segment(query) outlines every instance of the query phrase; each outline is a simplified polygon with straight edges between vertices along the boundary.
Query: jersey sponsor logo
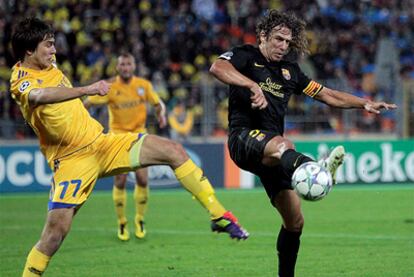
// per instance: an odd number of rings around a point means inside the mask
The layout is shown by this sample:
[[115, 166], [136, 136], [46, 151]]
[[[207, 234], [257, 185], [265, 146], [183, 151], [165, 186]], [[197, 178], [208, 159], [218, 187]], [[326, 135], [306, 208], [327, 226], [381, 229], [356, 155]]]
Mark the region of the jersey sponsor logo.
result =
[[227, 51], [229, 52], [226, 52], [219, 56], [219, 58], [224, 58], [222, 59], [230, 60], [231, 58], [234, 54], [232, 51]]
[[290, 73], [288, 69], [282, 68], [282, 73], [283, 77], [287, 80], [290, 80], [291, 78], [291, 77]]
[[265, 65], [259, 64], [256, 62], [255, 61], [254, 66], [257, 67], [263, 68], [264, 66]]
[[266, 82], [259, 82], [259, 85], [262, 90], [270, 93], [275, 96], [280, 98], [284, 98], [284, 93], [282, 93], [282, 85], [280, 85], [272, 81], [270, 77], [269, 76], [266, 80]]
[[136, 91], [139, 96], [143, 96], [145, 91], [144, 88], [140, 87], [139, 88], [138, 87]]
[[125, 102], [121, 103], [113, 103], [109, 104], [111, 108], [116, 109], [128, 109], [133, 108], [139, 105], [144, 103], [144, 102], [140, 100], [142, 99], [138, 99], [134, 101]]
[[24, 92], [29, 86], [30, 88], [30, 84], [31, 85], [29, 81], [25, 81], [20, 85], [19, 90], [20, 92]]

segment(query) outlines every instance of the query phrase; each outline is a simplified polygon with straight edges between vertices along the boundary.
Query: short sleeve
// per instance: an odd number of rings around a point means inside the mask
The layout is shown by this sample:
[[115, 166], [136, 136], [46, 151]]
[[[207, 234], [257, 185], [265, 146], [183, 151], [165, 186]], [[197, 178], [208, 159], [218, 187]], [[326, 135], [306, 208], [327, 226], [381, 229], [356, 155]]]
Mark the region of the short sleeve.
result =
[[149, 103], [154, 106], [160, 103], [160, 100], [158, 95], [153, 89], [152, 83], [148, 82], [147, 87], [146, 94], [147, 92], [147, 98]]
[[107, 104], [109, 102], [109, 98], [108, 95], [102, 96], [98, 95], [94, 95], [92, 96], [88, 96], [87, 100], [92, 104], [95, 105], [100, 105]]
[[248, 63], [252, 56], [252, 55], [251, 51], [248, 51], [248, 49], [244, 47], [235, 47], [230, 50], [224, 53], [219, 56], [219, 59], [223, 59], [228, 61], [239, 71], [243, 71], [243, 69], [250, 63]]
[[40, 86], [39, 81], [32, 77], [28, 77], [24, 78], [24, 77], [20, 79], [13, 82], [12, 81], [11, 88], [12, 98], [16, 100], [17, 104], [23, 109], [25, 109], [25, 110], [29, 108], [29, 94], [31, 90], [35, 89], [40, 88]]

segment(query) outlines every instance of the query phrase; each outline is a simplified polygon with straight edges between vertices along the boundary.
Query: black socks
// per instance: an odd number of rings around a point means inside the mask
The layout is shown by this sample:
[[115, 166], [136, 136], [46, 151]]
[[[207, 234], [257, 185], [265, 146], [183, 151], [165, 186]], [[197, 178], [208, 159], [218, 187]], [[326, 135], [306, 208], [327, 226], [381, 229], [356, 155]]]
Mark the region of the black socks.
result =
[[306, 156], [301, 153], [297, 152], [293, 149], [287, 149], [282, 155], [281, 160], [281, 164], [288, 176], [292, 176], [295, 169], [299, 167], [302, 164], [313, 160], [307, 156]]
[[291, 232], [285, 229], [282, 224], [277, 240], [276, 246], [279, 259], [279, 277], [293, 277], [294, 273], [297, 256], [300, 244], [300, 240], [301, 232]]

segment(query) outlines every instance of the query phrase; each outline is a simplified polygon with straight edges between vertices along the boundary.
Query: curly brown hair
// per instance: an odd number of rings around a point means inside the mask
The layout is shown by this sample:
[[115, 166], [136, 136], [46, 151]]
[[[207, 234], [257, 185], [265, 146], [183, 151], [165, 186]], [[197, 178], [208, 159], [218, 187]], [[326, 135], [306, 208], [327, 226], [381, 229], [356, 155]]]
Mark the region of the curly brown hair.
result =
[[258, 43], [260, 44], [260, 35], [263, 31], [268, 39], [270, 34], [275, 27], [280, 25], [281, 26], [286, 27], [291, 30], [292, 34], [292, 40], [289, 47], [299, 55], [309, 53], [308, 48], [308, 42], [306, 38], [305, 29], [306, 25], [305, 21], [301, 20], [291, 13], [283, 13], [276, 10], [269, 10], [265, 16], [260, 19], [256, 26], [256, 35]]

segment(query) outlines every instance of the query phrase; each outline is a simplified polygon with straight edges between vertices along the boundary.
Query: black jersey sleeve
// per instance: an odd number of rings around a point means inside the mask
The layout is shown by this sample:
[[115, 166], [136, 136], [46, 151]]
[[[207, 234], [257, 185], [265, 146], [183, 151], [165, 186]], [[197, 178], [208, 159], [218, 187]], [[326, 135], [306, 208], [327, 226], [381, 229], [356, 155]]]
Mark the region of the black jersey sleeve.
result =
[[238, 71], [243, 71], [243, 69], [250, 63], [248, 63], [251, 58], [253, 54], [250, 48], [245, 46], [237, 46], [239, 47], [235, 47], [228, 51], [220, 55], [219, 58], [222, 59], [229, 61]]
[[303, 93], [308, 96], [313, 98], [314, 97], [322, 90], [323, 86], [317, 82], [309, 78], [305, 75], [297, 64], [294, 64], [296, 75], [297, 73], [297, 87], [295, 91], [295, 94], [299, 94]]

